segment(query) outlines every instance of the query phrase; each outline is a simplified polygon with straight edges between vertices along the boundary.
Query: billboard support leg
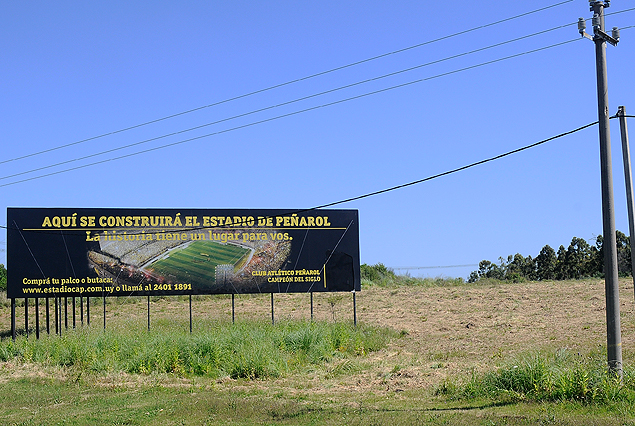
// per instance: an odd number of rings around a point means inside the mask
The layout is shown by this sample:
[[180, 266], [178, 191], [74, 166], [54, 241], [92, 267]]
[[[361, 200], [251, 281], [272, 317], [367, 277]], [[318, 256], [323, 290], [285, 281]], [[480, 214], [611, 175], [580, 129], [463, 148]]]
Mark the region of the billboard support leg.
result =
[[16, 305], [15, 302], [15, 298], [11, 298], [11, 326], [12, 338], [14, 342], [16, 339], [16, 314], [15, 309]]
[[314, 313], [313, 296], [313, 292], [310, 292], [310, 314], [311, 322], [313, 322], [314, 318]]
[[150, 330], [150, 297], [148, 294], [147, 299], [147, 325], [148, 333]]
[[354, 322], [354, 326], [357, 327], [357, 320], [356, 301], [356, 292], [354, 291], [352, 292], [353, 296], [353, 308]]
[[73, 329], [77, 328], [76, 327], [76, 297], [73, 296], [72, 299], [72, 311], [73, 309], [72, 315], [72, 319]]
[[192, 332], [192, 296], [190, 293], [189, 298], [189, 309], [190, 327], [190, 335]]
[[47, 334], [50, 334], [50, 302], [48, 296], [46, 299], [46, 330]]
[[54, 313], [55, 329], [55, 333], [56, 335], [59, 334], [58, 325], [59, 325], [58, 314], [58, 298], [56, 295], [54, 298]]
[[83, 328], [84, 322], [84, 300], [83, 296], [80, 296], [80, 321]]
[[232, 319], [232, 324], [236, 323], [235, 322], [235, 295], [233, 292], [231, 295]]
[[39, 313], [39, 298], [35, 298], [35, 317], [36, 323], [35, 327], [36, 335], [36, 339], [39, 340], [40, 336], [40, 332]]
[[66, 295], [64, 298], [64, 321], [65, 329], [68, 329], [68, 298]]
[[25, 298], [25, 330], [26, 336], [28, 339], [29, 334], [28, 317], [28, 298]]
[[103, 328], [105, 331], [106, 327], [106, 298], [104, 294], [103, 296]]
[[271, 313], [272, 325], [275, 325], [274, 308], [274, 295], [275, 294], [271, 293]]
[[90, 297], [87, 297], [86, 302], [86, 307], [87, 321], [87, 325], [90, 326]]

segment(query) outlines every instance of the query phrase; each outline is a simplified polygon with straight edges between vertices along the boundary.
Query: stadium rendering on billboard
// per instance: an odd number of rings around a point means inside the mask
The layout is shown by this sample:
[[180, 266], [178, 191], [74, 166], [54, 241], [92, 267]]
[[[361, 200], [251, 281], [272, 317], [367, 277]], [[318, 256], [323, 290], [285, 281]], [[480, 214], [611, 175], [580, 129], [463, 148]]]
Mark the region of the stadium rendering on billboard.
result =
[[360, 291], [360, 273], [358, 212], [354, 210], [293, 210], [199, 209], [127, 209], [7, 208], [7, 285], [9, 298], [34, 298], [88, 296], [272, 293], [336, 291]]

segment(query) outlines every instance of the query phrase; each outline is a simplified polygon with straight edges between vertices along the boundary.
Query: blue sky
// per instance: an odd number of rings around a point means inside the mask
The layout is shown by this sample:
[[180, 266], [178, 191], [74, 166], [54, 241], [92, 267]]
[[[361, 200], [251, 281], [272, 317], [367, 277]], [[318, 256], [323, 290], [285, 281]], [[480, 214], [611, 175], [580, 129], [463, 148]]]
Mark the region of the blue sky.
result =
[[[494, 26], [488, 24], [559, 3], [555, 1], [482, 3], [469, 1], [424, 2], [416, 1], [344, 1], [277, 1], [3, 2], [0, 6], [0, 137], [2, 142], [0, 192], [5, 207], [308, 208], [414, 181], [528, 145], [597, 120], [594, 45], [577, 34], [576, 19], [592, 17], [586, 0], [575, 0]], [[545, 244], [567, 246], [574, 235], [592, 241], [602, 230], [598, 130], [593, 127], [512, 156], [414, 186], [337, 206], [359, 210], [361, 262], [398, 268], [467, 265], [512, 254], [536, 255]], [[624, 104], [627, 114], [635, 114], [634, 46], [635, 28], [623, 29], [618, 47], [607, 46], [610, 113]], [[25, 174], [21, 173], [257, 110], [560, 26], [557, 30], [338, 91], [88, 159]], [[10, 160], [221, 101], [481, 26], [487, 27], [337, 71], [149, 125], [20, 160]], [[628, 233], [628, 227], [618, 121], [613, 119], [611, 129], [617, 228]], [[212, 133], [218, 134], [138, 155], [20, 183], [13, 182]], [[225, 130], [422, 79], [419, 83], [230, 131]], [[411, 275], [468, 277], [472, 267], [411, 269]], [[606, 16], [607, 28], [635, 26], [635, 10]], [[575, 39], [572, 43], [462, 71], [453, 71]], [[635, 0], [614, 0], [607, 14], [635, 8]], [[0, 233], [0, 263], [6, 263], [6, 231]], [[0, 225], [6, 225], [6, 208], [0, 209]]]

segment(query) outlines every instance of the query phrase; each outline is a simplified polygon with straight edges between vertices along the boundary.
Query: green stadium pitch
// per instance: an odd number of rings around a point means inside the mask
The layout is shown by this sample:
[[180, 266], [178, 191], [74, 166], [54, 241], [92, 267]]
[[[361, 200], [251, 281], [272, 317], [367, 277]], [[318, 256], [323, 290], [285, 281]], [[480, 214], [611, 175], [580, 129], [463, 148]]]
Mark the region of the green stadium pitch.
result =
[[182, 247], [178, 247], [165, 254], [149, 265], [143, 268], [155, 276], [161, 276], [174, 283], [191, 283], [194, 288], [208, 288], [217, 283], [217, 266], [222, 265], [231, 265], [231, 271], [227, 271], [227, 267], [221, 267], [225, 272], [236, 274], [243, 268], [252, 253], [251, 249], [232, 244], [223, 244], [212, 241], [195, 241]]

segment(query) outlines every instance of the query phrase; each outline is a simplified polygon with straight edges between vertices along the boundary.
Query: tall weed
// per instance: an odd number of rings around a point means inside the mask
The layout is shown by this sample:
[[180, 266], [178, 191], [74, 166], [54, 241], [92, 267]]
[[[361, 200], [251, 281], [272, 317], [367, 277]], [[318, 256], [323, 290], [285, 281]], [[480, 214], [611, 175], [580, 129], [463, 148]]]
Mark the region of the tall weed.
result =
[[148, 332], [139, 327], [122, 327], [105, 330], [90, 328], [70, 330], [61, 336], [44, 336], [38, 340], [21, 336], [15, 342], [8, 338], [0, 342], [0, 361], [14, 360], [66, 367], [95, 372], [118, 371], [135, 374], [167, 373], [182, 376], [226, 377], [255, 379], [281, 376], [300, 366], [323, 363], [335, 357], [346, 357], [362, 355], [383, 348], [397, 333], [391, 330], [340, 323], [302, 322], [280, 322], [274, 326], [268, 323], [247, 322], [232, 324], [224, 323], [210, 324], [205, 331], [192, 334], [167, 326]]
[[554, 354], [534, 353], [523, 356], [505, 364], [498, 369], [481, 375], [474, 373], [462, 385], [449, 381], [437, 389], [437, 394], [460, 399], [485, 398], [518, 401], [522, 400], [543, 401], [575, 401], [587, 403], [610, 403], [620, 401], [635, 402], [635, 371], [631, 368], [625, 368], [622, 382], [608, 371], [602, 355], [597, 352], [586, 356], [566, 350], [558, 350]]

